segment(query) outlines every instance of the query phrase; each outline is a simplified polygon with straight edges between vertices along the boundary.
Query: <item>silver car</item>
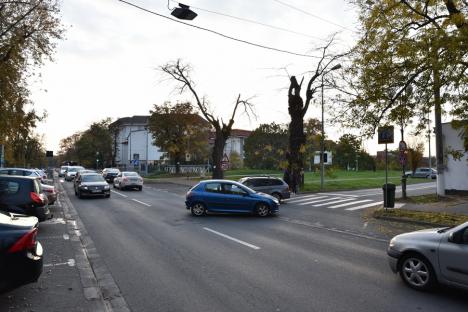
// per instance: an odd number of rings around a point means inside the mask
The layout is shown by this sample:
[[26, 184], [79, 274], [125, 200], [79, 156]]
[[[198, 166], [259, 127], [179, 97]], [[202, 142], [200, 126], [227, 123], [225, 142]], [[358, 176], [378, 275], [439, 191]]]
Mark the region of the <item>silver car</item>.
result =
[[116, 187], [120, 189], [135, 188], [141, 191], [143, 186], [143, 178], [136, 172], [127, 171], [123, 171], [118, 174], [117, 177], [114, 178], [113, 183], [113, 187], [116, 188]]
[[436, 179], [437, 175], [437, 171], [434, 169], [426, 167], [420, 167], [422, 168], [417, 168], [414, 173], [411, 174], [411, 177], [414, 178], [427, 178]]
[[391, 240], [388, 248], [388, 252], [390, 267], [394, 273], [399, 273], [403, 281], [412, 288], [420, 290], [427, 290], [439, 283], [468, 289], [468, 222], [452, 228], [446, 228], [430, 229], [407, 233], [396, 236]]
[[282, 179], [274, 177], [247, 177], [239, 179], [239, 183], [240, 183], [258, 192], [264, 193], [273, 196], [279, 200], [290, 198], [290, 193], [289, 186]]
[[74, 177], [75, 177], [78, 171], [84, 170], [84, 167], [80, 166], [69, 166], [65, 174], [65, 181], [73, 181]]

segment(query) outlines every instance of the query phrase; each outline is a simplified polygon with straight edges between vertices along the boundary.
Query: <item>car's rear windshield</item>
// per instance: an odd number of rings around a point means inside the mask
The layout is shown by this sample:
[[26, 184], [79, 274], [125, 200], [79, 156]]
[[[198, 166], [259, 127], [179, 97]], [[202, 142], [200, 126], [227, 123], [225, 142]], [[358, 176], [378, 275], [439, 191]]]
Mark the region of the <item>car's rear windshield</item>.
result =
[[125, 172], [124, 175], [127, 176], [137, 176], [139, 175], [135, 172]]
[[104, 181], [103, 177], [99, 175], [83, 175], [82, 177], [82, 181], [85, 182], [100, 182]]
[[107, 172], [112, 173], [118, 173], [119, 171], [119, 169], [107, 169]]

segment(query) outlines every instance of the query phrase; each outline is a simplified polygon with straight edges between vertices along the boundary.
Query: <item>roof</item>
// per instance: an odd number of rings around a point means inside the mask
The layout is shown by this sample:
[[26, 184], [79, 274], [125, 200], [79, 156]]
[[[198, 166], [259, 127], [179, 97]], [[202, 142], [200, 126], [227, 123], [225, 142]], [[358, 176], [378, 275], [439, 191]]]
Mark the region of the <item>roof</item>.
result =
[[148, 124], [149, 115], [135, 115], [131, 117], [123, 117], [118, 119], [109, 125], [112, 126], [120, 126], [134, 124], [144, 124], [144, 125]]
[[252, 132], [253, 131], [248, 130], [238, 129], [232, 129], [230, 135], [232, 137], [242, 137], [246, 138], [249, 137]]

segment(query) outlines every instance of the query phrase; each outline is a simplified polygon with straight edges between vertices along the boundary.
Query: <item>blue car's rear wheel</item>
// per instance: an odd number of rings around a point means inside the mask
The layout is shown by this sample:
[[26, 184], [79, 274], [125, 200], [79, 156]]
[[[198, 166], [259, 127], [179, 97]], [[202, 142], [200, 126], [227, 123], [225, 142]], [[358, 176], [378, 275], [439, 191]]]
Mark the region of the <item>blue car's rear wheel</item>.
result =
[[191, 211], [192, 215], [197, 216], [202, 216], [206, 214], [206, 210], [205, 206], [201, 203], [194, 203], [191, 207]]
[[256, 214], [260, 217], [264, 217], [268, 216], [270, 212], [270, 208], [267, 204], [263, 203], [258, 203], [256, 207]]

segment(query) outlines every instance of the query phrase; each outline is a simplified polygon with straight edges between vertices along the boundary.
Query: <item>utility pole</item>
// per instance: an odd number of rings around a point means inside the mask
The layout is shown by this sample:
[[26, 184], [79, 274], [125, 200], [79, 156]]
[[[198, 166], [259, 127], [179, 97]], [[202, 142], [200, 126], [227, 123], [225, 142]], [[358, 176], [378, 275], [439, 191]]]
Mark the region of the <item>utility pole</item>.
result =
[[429, 168], [432, 168], [431, 150], [431, 127], [430, 112], [428, 112], [428, 146], [429, 158], [428, 165], [429, 163]]

